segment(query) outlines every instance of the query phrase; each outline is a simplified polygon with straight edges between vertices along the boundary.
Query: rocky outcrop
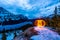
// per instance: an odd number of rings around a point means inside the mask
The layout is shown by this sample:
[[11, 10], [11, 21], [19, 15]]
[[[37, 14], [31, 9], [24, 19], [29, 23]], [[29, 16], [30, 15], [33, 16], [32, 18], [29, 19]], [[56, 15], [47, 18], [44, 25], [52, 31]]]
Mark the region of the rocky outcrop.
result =
[[15, 40], [30, 40], [30, 37], [36, 35], [38, 35], [37, 31], [32, 27], [29, 28], [25, 30], [25, 31], [20, 33], [20, 35], [18, 35], [18, 36], [13, 39]]

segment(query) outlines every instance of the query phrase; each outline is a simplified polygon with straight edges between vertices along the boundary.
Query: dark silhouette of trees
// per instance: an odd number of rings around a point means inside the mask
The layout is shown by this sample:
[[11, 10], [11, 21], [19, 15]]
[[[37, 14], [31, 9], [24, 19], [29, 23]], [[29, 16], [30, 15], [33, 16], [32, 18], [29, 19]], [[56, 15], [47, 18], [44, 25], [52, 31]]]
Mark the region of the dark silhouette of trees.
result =
[[[2, 32], [2, 40], [6, 40], [7, 35], [6, 34], [5, 32]], [[5, 30], [5, 29], [4, 28], [4, 30]]]

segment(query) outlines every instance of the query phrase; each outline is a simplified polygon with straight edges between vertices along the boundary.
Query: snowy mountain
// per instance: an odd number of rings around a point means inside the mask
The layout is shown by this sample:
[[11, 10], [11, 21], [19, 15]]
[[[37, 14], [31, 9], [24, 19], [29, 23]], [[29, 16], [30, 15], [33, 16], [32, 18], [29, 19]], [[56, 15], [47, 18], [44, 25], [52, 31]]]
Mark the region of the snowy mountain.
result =
[[0, 29], [1, 27], [0, 31], [7, 30], [15, 29], [20, 28], [23, 26], [27, 25], [28, 24], [32, 24], [32, 22], [28, 22], [25, 20], [29, 19], [27, 17], [20, 14], [19, 15], [15, 15], [12, 13], [11, 13], [5, 9], [1, 7], [0, 8]]
[[[5, 26], [5, 24], [9, 24], [19, 23], [23, 21], [29, 19], [27, 17], [20, 14], [18, 15], [14, 15], [16, 14], [11, 13], [5, 9], [1, 7], [0, 8], [0, 25], [2, 22]], [[11, 23], [11, 22], [12, 22], [13, 23]]]

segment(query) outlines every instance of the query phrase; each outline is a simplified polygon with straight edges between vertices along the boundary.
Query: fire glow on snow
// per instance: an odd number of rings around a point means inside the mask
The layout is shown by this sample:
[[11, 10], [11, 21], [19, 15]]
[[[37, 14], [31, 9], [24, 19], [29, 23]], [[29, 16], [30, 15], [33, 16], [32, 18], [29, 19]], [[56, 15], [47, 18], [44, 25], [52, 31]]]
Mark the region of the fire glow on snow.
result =
[[[38, 21], [35, 21], [37, 26], [34, 27], [34, 28], [38, 33], [38, 35], [32, 36], [31, 39], [36, 40], [60, 40], [60, 35], [57, 34], [59, 33], [53, 32], [54, 31], [47, 29], [49, 28], [44, 27], [45, 25], [46, 24], [45, 21], [41, 20], [36, 20]], [[42, 25], [42, 21], [44, 24], [44, 25]]]
[[52, 31], [47, 28], [43, 27], [42, 28], [36, 27], [33, 28], [37, 31], [38, 31], [38, 35], [32, 36], [31, 39], [36, 40], [60, 40], [60, 35], [59, 35], [55, 32]]

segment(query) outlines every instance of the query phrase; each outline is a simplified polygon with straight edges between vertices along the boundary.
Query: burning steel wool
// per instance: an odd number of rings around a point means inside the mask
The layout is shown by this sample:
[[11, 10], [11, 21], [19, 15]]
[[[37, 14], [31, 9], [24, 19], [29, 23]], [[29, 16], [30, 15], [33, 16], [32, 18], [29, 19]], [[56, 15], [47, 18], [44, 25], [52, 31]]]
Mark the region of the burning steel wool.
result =
[[34, 23], [34, 25], [40, 28], [40, 27], [44, 27], [46, 24], [47, 23], [43, 20], [36, 20]]

